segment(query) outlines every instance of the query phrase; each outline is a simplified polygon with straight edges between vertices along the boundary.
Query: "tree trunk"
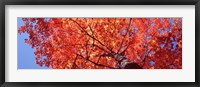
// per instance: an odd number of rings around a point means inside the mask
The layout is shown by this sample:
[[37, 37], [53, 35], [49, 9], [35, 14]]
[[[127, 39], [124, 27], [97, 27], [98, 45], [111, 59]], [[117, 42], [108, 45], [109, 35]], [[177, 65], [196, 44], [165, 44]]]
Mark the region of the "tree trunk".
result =
[[119, 67], [117, 68], [124, 69], [144, 69], [136, 63], [132, 62], [129, 61], [128, 58], [127, 58], [120, 54], [115, 53], [111, 53], [116, 60], [118, 61], [119, 65]]
[[130, 64], [126, 64], [124, 68], [125, 69], [144, 69], [141, 67], [136, 63], [128, 63]]

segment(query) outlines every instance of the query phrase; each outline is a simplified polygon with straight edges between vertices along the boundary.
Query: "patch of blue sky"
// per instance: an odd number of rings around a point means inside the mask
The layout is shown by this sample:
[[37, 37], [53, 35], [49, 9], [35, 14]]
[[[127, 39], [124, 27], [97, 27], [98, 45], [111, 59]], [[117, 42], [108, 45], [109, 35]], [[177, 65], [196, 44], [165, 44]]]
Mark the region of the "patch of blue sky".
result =
[[171, 19], [173, 18], [169, 18], [169, 20], [168, 21], [172, 24], [176, 23]]
[[152, 36], [148, 36], [145, 38], [149, 39], [153, 37]]
[[141, 31], [137, 28], [135, 28], [135, 32], [138, 33]]
[[154, 26], [155, 24], [156, 23], [151, 23], [151, 26]]
[[169, 28], [165, 28], [165, 31], [169, 31]]
[[44, 60], [48, 58], [46, 56], [42, 56], [41, 60]]
[[170, 40], [174, 41], [174, 38], [172, 37], [170, 37]]
[[148, 55], [149, 56], [155, 54], [155, 52], [154, 51], [150, 51]]
[[150, 29], [147, 29], [147, 32], [150, 33]]
[[127, 31], [126, 29], [122, 29], [122, 35], [125, 35]]
[[[35, 57], [36, 57], [34, 53], [36, 49], [35, 48], [31, 48], [31, 46], [25, 43], [24, 39], [28, 38], [29, 36], [29, 34], [25, 33], [20, 34], [22, 35], [18, 34], [18, 42], [17, 46], [18, 44], [18, 50], [17, 48], [18, 52], [18, 61], [17, 65], [18, 63], [17, 68], [20, 69], [47, 69], [49, 68], [42, 66], [44, 67], [40, 67], [40, 66], [36, 64], [36, 60]], [[17, 19], [18, 23], [17, 21], [18, 28], [19, 28], [24, 25], [24, 21], [23, 23], [22, 18], [19, 18]]]
[[149, 64], [152, 66], [156, 64], [154, 61], [150, 61]]
[[51, 18], [44, 18], [45, 23], [46, 22], [50, 21]]
[[151, 51], [150, 54], [155, 54], [155, 52], [153, 51]]
[[164, 18], [160, 18], [161, 22], [165, 21], [164, 20]]
[[171, 43], [173, 44], [173, 50], [177, 49], [176, 48], [176, 45], [179, 43], [175, 41]]
[[38, 20], [37, 20], [33, 23], [31, 24], [34, 26], [37, 24]]
[[171, 32], [173, 28], [175, 24], [175, 22], [171, 19], [173, 18], [169, 18], [169, 20], [168, 20], [171, 24], [170, 30]]
[[160, 46], [162, 49], [165, 45], [166, 44], [160, 44]]

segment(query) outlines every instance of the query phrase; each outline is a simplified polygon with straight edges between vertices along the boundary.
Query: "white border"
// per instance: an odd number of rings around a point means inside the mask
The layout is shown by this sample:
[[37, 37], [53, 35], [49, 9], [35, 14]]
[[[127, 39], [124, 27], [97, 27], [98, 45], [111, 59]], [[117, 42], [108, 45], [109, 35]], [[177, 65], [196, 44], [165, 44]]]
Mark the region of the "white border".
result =
[[[5, 81], [8, 82], [194, 82], [195, 80], [195, 5], [165, 5], [159, 6], [147, 5], [143, 6], [139, 5], [117, 5], [109, 5], [105, 6], [101, 5], [95, 6], [78, 6], [72, 5], [60, 6], [62, 5], [56, 6], [41, 6], [43, 5], [38, 6], [34, 5], [35, 6], [21, 5], [5, 5], [6, 25], [6, 44], [6, 67], [5, 74], [6, 72]], [[166, 69], [158, 70], [160, 69], [154, 70], [123, 70], [65, 70], [49, 70], [47, 69], [17, 70], [17, 17], [183, 17], [183, 69], [175, 70], [177, 69], [171, 70], [164, 70]]]

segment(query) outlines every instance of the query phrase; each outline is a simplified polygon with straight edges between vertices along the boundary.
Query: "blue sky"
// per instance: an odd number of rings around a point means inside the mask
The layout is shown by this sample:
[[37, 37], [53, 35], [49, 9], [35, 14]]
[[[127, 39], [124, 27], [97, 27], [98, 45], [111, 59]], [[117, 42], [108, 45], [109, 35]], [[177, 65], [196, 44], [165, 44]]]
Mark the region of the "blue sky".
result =
[[[35, 56], [34, 51], [35, 53], [35, 49], [31, 48], [31, 46], [25, 43], [24, 39], [28, 38], [29, 36], [28, 34], [24, 33], [20, 34], [22, 35], [18, 34], [18, 69], [47, 69], [47, 67], [43, 66], [44, 67], [40, 67], [40, 66], [36, 64]], [[18, 28], [23, 25], [23, 22], [21, 18], [18, 18]]]

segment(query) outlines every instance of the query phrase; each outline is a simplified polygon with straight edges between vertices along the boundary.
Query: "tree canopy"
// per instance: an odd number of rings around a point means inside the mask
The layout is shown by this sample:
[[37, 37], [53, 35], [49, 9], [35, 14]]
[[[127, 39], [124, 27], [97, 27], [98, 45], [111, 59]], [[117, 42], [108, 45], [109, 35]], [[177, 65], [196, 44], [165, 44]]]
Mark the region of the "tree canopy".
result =
[[31, 47], [37, 49], [34, 53], [36, 57], [36, 64], [47, 67], [55, 69], [181, 69], [182, 67], [182, 18], [22, 18], [24, 25], [18, 29], [18, 34], [27, 33], [30, 37], [25, 39], [25, 43], [29, 44]]

